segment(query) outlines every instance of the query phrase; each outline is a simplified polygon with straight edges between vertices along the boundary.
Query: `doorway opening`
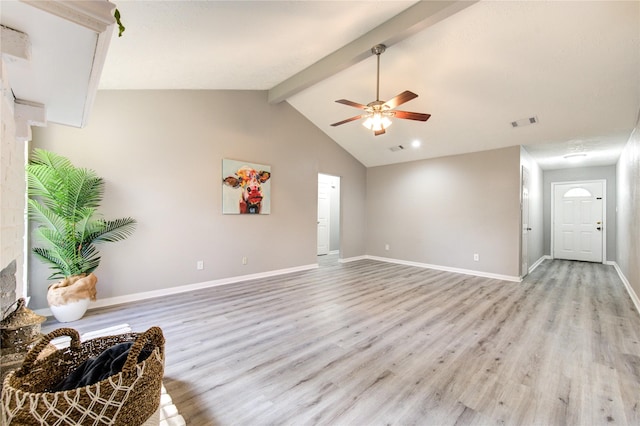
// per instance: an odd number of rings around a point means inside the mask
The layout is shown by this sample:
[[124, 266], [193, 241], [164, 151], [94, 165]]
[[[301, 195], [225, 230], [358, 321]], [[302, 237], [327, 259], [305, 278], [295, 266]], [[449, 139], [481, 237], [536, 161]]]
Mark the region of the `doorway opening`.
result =
[[317, 249], [318, 263], [321, 264], [338, 262], [340, 247], [340, 177], [319, 173], [318, 176], [318, 200], [317, 204], [318, 208], [317, 221]]

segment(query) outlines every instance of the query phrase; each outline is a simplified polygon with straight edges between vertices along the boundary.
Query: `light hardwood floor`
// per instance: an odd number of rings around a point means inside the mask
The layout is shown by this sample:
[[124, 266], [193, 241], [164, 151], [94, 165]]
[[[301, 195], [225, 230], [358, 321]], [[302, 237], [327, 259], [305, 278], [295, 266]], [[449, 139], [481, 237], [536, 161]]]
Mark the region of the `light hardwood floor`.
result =
[[[189, 425], [307, 425], [475, 425], [496, 424], [519, 425], [640, 425], [640, 317], [612, 266], [556, 260], [543, 262], [522, 284], [366, 260], [344, 264], [333, 263], [326, 258], [317, 269], [92, 311], [71, 326], [83, 332], [127, 322], [138, 332], [156, 324], [165, 331], [167, 356], [164, 384]], [[61, 326], [52, 319], [42, 327], [45, 332]]]

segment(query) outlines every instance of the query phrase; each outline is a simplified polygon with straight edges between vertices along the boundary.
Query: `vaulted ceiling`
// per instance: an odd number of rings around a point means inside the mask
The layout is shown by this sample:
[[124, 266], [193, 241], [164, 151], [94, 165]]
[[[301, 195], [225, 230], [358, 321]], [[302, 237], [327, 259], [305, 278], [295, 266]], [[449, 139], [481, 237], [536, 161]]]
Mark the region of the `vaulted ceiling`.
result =
[[[122, 38], [113, 35], [100, 82], [100, 89], [219, 89], [268, 90], [270, 102], [286, 101], [367, 167], [524, 144], [544, 168], [567, 167], [563, 154], [585, 151], [584, 165], [614, 164], [636, 123], [640, 107], [640, 2], [630, 1], [555, 2], [482, 1], [472, 2], [358, 1], [146, 1], [115, 1], [127, 28]], [[407, 89], [420, 95], [398, 109], [433, 114], [427, 123], [396, 119], [385, 135], [375, 136], [356, 121], [332, 128], [329, 124], [359, 114], [360, 110], [333, 102], [345, 98], [365, 105], [376, 98], [376, 63], [370, 47], [381, 42], [389, 47], [381, 56], [380, 98], [385, 101]], [[536, 124], [514, 127], [511, 122], [536, 117]]]

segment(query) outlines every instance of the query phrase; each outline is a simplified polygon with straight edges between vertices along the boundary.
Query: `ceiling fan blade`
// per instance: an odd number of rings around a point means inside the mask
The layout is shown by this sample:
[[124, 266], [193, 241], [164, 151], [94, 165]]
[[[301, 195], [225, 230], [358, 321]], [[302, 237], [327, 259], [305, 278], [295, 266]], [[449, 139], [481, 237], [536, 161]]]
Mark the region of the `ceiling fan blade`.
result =
[[376, 136], [381, 135], [385, 133], [386, 133], [384, 128], [376, 131], [374, 131], [374, 135]]
[[389, 106], [389, 108], [393, 109], [402, 104], [418, 97], [418, 95], [410, 91], [405, 91], [388, 101], [383, 104]]
[[364, 117], [368, 114], [362, 114], [364, 115], [360, 115], [349, 118], [335, 123], [331, 124], [331, 126], [338, 126]]
[[395, 117], [403, 119], [407, 119], [421, 121], [427, 121], [430, 117], [432, 115], [428, 114], [421, 113], [402, 111], [393, 111]]
[[335, 102], [350, 106], [361, 109], [365, 109], [368, 107], [367, 106], [362, 104], [351, 101], [344, 99], [339, 99], [341, 100], [336, 100]]

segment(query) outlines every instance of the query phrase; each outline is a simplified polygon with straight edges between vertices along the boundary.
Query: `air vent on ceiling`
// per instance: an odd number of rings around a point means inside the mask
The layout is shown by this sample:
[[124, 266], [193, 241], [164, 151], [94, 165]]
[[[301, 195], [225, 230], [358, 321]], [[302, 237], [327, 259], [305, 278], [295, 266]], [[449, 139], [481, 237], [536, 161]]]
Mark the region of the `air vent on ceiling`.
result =
[[399, 146], [394, 146], [389, 148], [390, 151], [395, 152], [399, 151], [404, 150], [404, 147], [401, 145], [397, 145]]
[[511, 122], [511, 124], [513, 128], [520, 127], [532, 124], [537, 124], [538, 122], [537, 116], [531, 116], [533, 117], [526, 118]]

